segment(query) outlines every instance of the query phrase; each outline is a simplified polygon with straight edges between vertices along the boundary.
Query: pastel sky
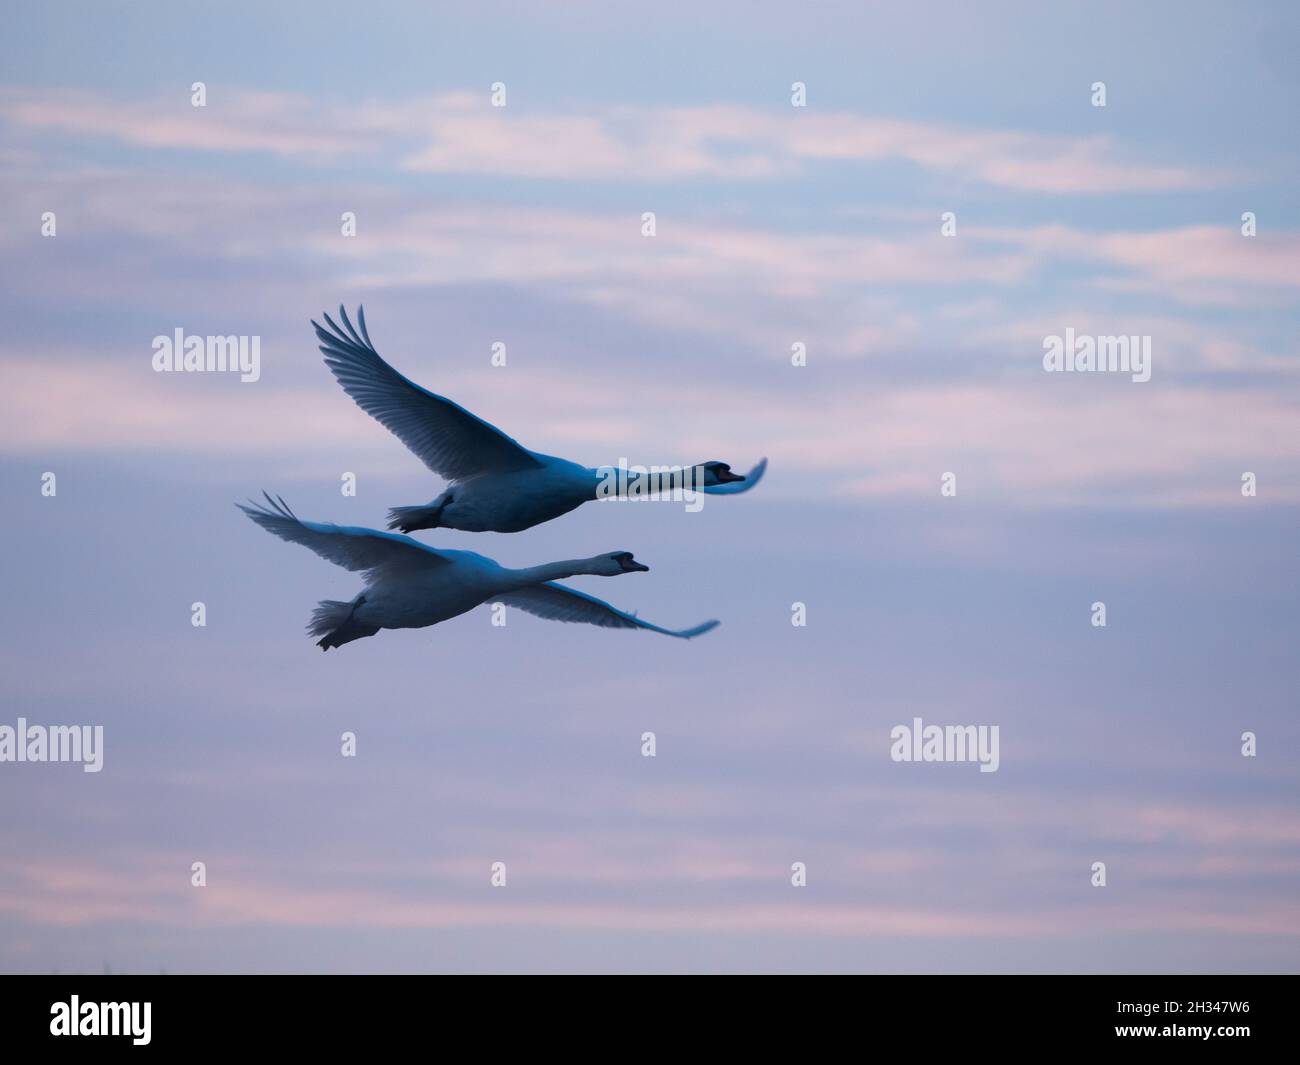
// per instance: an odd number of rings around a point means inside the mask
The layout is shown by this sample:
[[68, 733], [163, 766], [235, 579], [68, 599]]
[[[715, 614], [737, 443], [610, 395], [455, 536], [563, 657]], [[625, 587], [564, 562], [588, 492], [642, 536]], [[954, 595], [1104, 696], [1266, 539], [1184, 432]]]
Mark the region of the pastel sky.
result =
[[[0, 489], [6, 502], [0, 723], [103, 724], [105, 768], [0, 763], [0, 971], [1295, 972], [1300, 966], [1300, 771], [1296, 770], [1300, 477], [1299, 12], [1290, 4], [573, 3], [558, 4], [56, 3], [16, 5], [0, 38]], [[441, 483], [341, 392], [320, 360], [308, 319], [363, 302], [376, 347], [397, 367], [539, 450], [585, 462], [771, 462], [760, 488], [691, 513], [669, 502], [593, 505], [520, 535], [419, 533], [517, 566], [626, 548], [652, 572], [572, 583], [667, 626], [721, 618], [721, 628], [690, 643], [476, 611], [432, 629], [385, 633], [324, 656], [301, 631], [317, 599], [352, 597], [358, 579], [253, 527], [231, 504], [268, 488], [314, 519], [381, 527], [388, 506], [431, 500]], [[1000, 769], [891, 762], [890, 729], [912, 721], [999, 726]], [[152, 372], [152, 338], [175, 331], [261, 337], [261, 379]], [[1065, 332], [1151, 336], [1152, 378], [1043, 372], [1043, 340]]]

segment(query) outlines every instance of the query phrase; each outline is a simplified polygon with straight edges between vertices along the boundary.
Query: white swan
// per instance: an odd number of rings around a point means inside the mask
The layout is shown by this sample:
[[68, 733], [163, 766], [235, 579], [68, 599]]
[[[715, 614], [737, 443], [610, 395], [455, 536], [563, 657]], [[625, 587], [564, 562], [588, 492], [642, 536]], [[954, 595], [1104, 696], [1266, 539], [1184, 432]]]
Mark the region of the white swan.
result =
[[[564, 459], [533, 452], [450, 400], [425, 390], [390, 367], [371, 345], [362, 308], [358, 313], [358, 333], [341, 305], [340, 314], [345, 330], [324, 314], [329, 330], [312, 320], [325, 361], [345, 391], [365, 411], [394, 433], [429, 469], [453, 483], [430, 504], [391, 508], [387, 527], [405, 532], [442, 527], [468, 531], [518, 532], [559, 516], [596, 497], [602, 479], [599, 471]], [[767, 466], [764, 458], [745, 476], [734, 474], [728, 464], [716, 461], [702, 462], [702, 491], [709, 494], [737, 494], [756, 486]]]
[[363, 528], [300, 521], [284, 502], [266, 495], [268, 506], [236, 504], [257, 524], [282, 539], [304, 545], [335, 565], [364, 574], [365, 588], [350, 602], [324, 600], [315, 610], [307, 630], [324, 650], [373, 635], [381, 629], [423, 628], [461, 614], [485, 602], [502, 602], [543, 618], [615, 628], [639, 628], [688, 639], [713, 629], [719, 623], [712, 620], [685, 630], [670, 630], [639, 619], [587, 594], [552, 582], [556, 579], [582, 574], [609, 576], [649, 570], [628, 552], [613, 552], [591, 558], [556, 562], [523, 569], [508, 569], [477, 553], [457, 550], [437, 550], [404, 535]]

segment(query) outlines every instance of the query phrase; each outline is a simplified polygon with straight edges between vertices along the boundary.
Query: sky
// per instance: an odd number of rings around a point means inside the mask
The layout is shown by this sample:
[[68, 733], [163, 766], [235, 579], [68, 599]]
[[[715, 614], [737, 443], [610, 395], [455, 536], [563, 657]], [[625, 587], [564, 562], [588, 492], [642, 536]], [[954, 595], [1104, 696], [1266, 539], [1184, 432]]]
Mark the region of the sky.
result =
[[[1300, 968], [1300, 727], [1296, 722], [1300, 485], [1298, 115], [1300, 13], [1288, 4], [570, 3], [16, 4], [0, 42], [0, 489], [6, 502], [0, 723], [102, 725], [103, 765], [0, 763], [0, 971], [27, 972], [1294, 972]], [[739, 498], [595, 504], [520, 534], [418, 532], [428, 544], [477, 550], [511, 566], [631, 549], [651, 572], [571, 584], [670, 628], [718, 617], [719, 629], [690, 642], [477, 610], [431, 629], [385, 632], [323, 656], [302, 630], [317, 599], [352, 597], [360, 579], [256, 528], [232, 504], [270, 489], [306, 518], [382, 528], [388, 507], [432, 500], [443, 484], [340, 390], [322, 363], [308, 319], [364, 303], [371, 338], [397, 368], [540, 451], [587, 463], [771, 462], [763, 484]], [[260, 376], [154, 372], [153, 340], [175, 332], [259, 337]], [[896, 762], [891, 731], [914, 720], [998, 728], [1000, 764]], [[1150, 375], [1045, 371], [1045, 341], [1066, 335], [1150, 337]]]

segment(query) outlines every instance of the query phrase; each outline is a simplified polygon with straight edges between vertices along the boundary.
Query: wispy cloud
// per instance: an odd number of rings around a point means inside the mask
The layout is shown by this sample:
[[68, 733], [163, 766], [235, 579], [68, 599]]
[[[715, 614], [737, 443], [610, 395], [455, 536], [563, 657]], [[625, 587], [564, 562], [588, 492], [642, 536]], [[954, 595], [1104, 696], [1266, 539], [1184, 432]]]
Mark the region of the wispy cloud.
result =
[[0, 93], [0, 117], [19, 130], [113, 139], [136, 146], [214, 152], [264, 152], [319, 161], [384, 153], [410, 171], [592, 181], [623, 179], [662, 181], [706, 178], [747, 181], [797, 176], [820, 164], [906, 162], [926, 171], [1009, 190], [1049, 194], [1096, 195], [1203, 188], [1223, 181], [1222, 175], [1147, 161], [1104, 136], [1070, 137], [1011, 131], [985, 130], [842, 113], [821, 114], [790, 108], [786, 114], [733, 105], [584, 108], [570, 112], [540, 112], [523, 107], [493, 108], [486, 94], [457, 92], [416, 99], [323, 104], [296, 95], [236, 90], [215, 93], [207, 107], [194, 109], [185, 95], [164, 100], [114, 99], [86, 91], [9, 88]]
[[[907, 808], [895, 807], [900, 793], [880, 788], [871, 801], [897, 818], [899, 841], [830, 852], [815, 844], [816, 891], [791, 893], [782, 854], [800, 843], [772, 835], [737, 840], [709, 833], [719, 826], [682, 811], [694, 828], [666, 827], [630, 840], [615, 832], [581, 838], [536, 832], [496, 844], [509, 852], [510, 887], [496, 891], [487, 884], [488, 863], [480, 856], [446, 856], [421, 862], [417, 869], [385, 852], [321, 855], [295, 848], [290, 864], [242, 854], [209, 853], [210, 884], [198, 890], [188, 883], [189, 853], [160, 850], [134, 851], [95, 864], [28, 856], [11, 863], [0, 880], [0, 912], [39, 924], [79, 925], [112, 920], [204, 928], [256, 925], [425, 929], [495, 925], [630, 931], [749, 931], [861, 936], [1065, 937], [1107, 928], [1300, 936], [1300, 910], [1279, 886], [1244, 912], [1216, 889], [1266, 867], [1285, 877], [1300, 870], [1293, 853], [1300, 826], [1294, 814], [1277, 806], [1212, 808], [1204, 804], [1110, 798], [1081, 809], [1060, 796], [1037, 806], [1009, 806], [1004, 798], [970, 795], [962, 803], [924, 789], [909, 790]], [[1050, 839], [1069, 810], [1094, 851], [1114, 854], [1129, 887], [1114, 898], [1082, 897], [1067, 906], [1051, 894], [1034, 902], [1022, 887], [1027, 880], [1080, 879], [1078, 845]], [[969, 855], [946, 848], [943, 832], [962, 831], [995, 847], [1002, 876], [1018, 890], [969, 883]], [[444, 855], [476, 839], [467, 828], [439, 845]], [[921, 876], [927, 888], [910, 896], [891, 880]], [[809, 799], [830, 809], [834, 803], [825, 788]], [[870, 899], [857, 898], [862, 882], [875, 883]], [[1159, 887], [1164, 899], [1155, 900], [1145, 888]], [[1017, 902], [1011, 910], [999, 905], [1010, 894]]]

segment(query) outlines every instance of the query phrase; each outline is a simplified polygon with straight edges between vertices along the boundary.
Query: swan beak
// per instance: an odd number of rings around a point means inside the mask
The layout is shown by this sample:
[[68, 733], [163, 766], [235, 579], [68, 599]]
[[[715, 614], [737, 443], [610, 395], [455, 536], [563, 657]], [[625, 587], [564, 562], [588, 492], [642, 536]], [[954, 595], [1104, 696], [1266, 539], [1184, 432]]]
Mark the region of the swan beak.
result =
[[638, 562], [633, 559], [628, 559], [623, 564], [625, 571], [634, 571], [649, 572], [649, 567]]
[[742, 482], [746, 479], [744, 475], [739, 475], [729, 471], [717, 473], [717, 479], [719, 483], [725, 483]]

